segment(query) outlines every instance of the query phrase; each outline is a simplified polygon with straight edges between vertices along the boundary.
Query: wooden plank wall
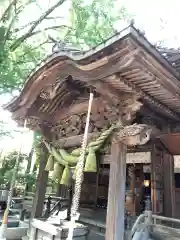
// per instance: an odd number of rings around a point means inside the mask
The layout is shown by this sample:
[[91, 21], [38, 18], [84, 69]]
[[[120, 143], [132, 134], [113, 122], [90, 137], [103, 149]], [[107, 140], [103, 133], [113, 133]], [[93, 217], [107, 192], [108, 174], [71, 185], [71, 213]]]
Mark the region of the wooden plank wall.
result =
[[152, 203], [153, 213], [163, 215], [169, 217], [173, 217], [175, 214], [175, 195], [174, 174], [174, 160], [172, 155], [164, 148], [161, 146], [160, 148], [158, 145], [154, 145], [152, 150], [151, 167], [151, 193]]

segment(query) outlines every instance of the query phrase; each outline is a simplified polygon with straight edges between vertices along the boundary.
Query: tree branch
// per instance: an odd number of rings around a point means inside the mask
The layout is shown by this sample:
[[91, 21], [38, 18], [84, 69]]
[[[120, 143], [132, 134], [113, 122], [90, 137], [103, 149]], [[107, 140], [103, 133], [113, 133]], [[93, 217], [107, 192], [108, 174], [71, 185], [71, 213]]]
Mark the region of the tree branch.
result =
[[62, 17], [57, 16], [55, 17], [46, 17], [45, 19], [49, 20], [60, 19], [65, 19]]
[[[16, 33], [20, 31], [25, 29], [25, 28], [30, 26], [36, 22], [37, 21], [33, 21], [31, 22], [30, 22], [18, 28], [14, 29], [14, 31], [12, 32]], [[63, 17], [47, 17], [43, 20], [50, 20], [59, 19], [63, 19]]]
[[17, 16], [16, 14], [15, 7], [16, 2], [15, 0], [14, 7], [14, 16], [12, 16], [12, 18], [10, 22], [6, 32], [5, 41], [7, 41], [11, 32], [11, 30], [13, 26]]
[[15, 41], [10, 47], [11, 51], [15, 51], [21, 44], [23, 42], [28, 38], [30, 37], [32, 33], [39, 24], [51, 13], [58, 7], [62, 5], [66, 0], [59, 0], [57, 3], [50, 8], [43, 14], [41, 15], [39, 19], [35, 21], [35, 22], [31, 27], [28, 32]]
[[18, 39], [19, 41], [23, 42], [29, 38], [33, 36], [41, 33], [48, 30], [56, 30], [62, 28], [71, 28], [71, 27], [64, 25], [60, 25], [58, 26], [53, 26], [45, 28], [42, 30], [38, 30], [34, 32], [33, 32], [26, 37], [26, 39], [22, 39], [21, 41], [21, 39], [23, 36]]
[[58, 26], [53, 26], [45, 28], [42, 30], [38, 30], [34, 32], [32, 32], [30, 36], [28, 38], [40, 33], [44, 32], [42, 31], [52, 30], [56, 30], [62, 28], [67, 28], [71, 29], [72, 28], [66, 25], [56, 25]]
[[12, 32], [16, 33], [24, 29], [25, 28], [30, 26], [36, 22], [37, 21], [34, 21], [30, 22], [18, 28], [14, 29], [14, 31]]
[[1, 21], [4, 22], [6, 17], [6, 16], [11, 9], [11, 8], [15, 3], [16, 5], [16, 1], [18, 0], [12, 0], [14, 1], [10, 2], [8, 6], [2, 15], [0, 19], [0, 23]]

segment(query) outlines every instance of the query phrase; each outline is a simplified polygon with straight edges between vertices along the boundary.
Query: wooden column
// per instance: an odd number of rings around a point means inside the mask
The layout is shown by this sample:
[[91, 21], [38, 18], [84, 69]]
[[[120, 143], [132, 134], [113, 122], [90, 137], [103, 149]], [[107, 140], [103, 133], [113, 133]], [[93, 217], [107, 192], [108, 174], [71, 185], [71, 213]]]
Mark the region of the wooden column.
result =
[[98, 203], [99, 188], [99, 180], [100, 170], [99, 161], [97, 161], [97, 166], [96, 181], [96, 185], [95, 194], [94, 203], [94, 207], [96, 207]]
[[123, 143], [117, 142], [113, 142], [111, 148], [111, 156], [110, 171], [109, 182], [108, 203], [107, 213], [106, 226], [106, 232], [105, 239], [108, 240], [123, 240], [124, 238], [124, 228], [125, 206], [125, 192], [126, 170], [126, 147]]
[[135, 163], [134, 165], [130, 164], [132, 165], [127, 166], [127, 172], [126, 170], [127, 174], [126, 179], [128, 179], [129, 186], [130, 190], [130, 194], [126, 199], [126, 208], [129, 213], [133, 216], [135, 216]]
[[175, 196], [174, 179], [174, 159], [172, 155], [166, 151], [164, 151], [163, 158], [164, 172], [165, 176], [164, 177], [164, 215], [167, 217], [175, 217]]
[[131, 186], [130, 186], [132, 197], [132, 211], [133, 209], [132, 214], [134, 217], [136, 213], [135, 212], [135, 165], [133, 165], [132, 167], [132, 171]]
[[144, 194], [143, 187], [144, 177], [143, 168], [143, 164], [136, 164], [136, 173], [135, 186], [136, 190], [135, 203], [135, 211], [137, 215], [140, 215], [142, 212], [142, 204], [141, 202], [143, 198], [143, 192]]
[[43, 143], [42, 149], [41, 147], [40, 162], [39, 171], [37, 180], [35, 196], [34, 198], [32, 211], [31, 216], [31, 218], [37, 218], [41, 217], [43, 208], [46, 191], [46, 189], [48, 178], [48, 172], [44, 170], [47, 162], [48, 154], [47, 148], [46, 148]]
[[163, 215], [164, 207], [164, 176], [163, 165], [163, 153], [161, 148], [160, 150], [157, 146], [153, 145], [151, 159], [151, 191], [152, 209], [153, 213], [161, 215]]

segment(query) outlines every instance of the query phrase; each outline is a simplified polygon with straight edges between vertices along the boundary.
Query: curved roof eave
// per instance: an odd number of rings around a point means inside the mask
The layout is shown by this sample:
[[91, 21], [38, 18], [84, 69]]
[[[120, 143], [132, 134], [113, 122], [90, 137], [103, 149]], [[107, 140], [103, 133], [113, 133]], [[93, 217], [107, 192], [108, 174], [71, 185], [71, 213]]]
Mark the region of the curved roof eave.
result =
[[[43, 81], [43, 72], [44, 72], [57, 64], [61, 61], [65, 68], [71, 61], [71, 65], [79, 65], [78, 63], [82, 62], [82, 61], [86, 60], [86, 64], [91, 62], [91, 58], [94, 56], [95, 60], [99, 52], [103, 51], [110, 47], [113, 43], [120, 41], [125, 38], [130, 37], [134, 40], [152, 55], [162, 65], [177, 79], [179, 79], [179, 75], [169, 62], [163, 57], [153, 45], [149, 43], [147, 39], [133, 26], [129, 26], [118, 33], [101, 44], [94, 48], [88, 51], [81, 53], [82, 54], [62, 51], [63, 52], [54, 53], [49, 56], [39, 64], [36, 68], [28, 77], [25, 85], [21, 92], [20, 96], [13, 100], [9, 103], [3, 106], [3, 108], [13, 112], [12, 108], [20, 106], [23, 99], [28, 92], [31, 86], [37, 81]], [[69, 75], [68, 68], [66, 74]], [[81, 63], [80, 66], [84, 66]]]

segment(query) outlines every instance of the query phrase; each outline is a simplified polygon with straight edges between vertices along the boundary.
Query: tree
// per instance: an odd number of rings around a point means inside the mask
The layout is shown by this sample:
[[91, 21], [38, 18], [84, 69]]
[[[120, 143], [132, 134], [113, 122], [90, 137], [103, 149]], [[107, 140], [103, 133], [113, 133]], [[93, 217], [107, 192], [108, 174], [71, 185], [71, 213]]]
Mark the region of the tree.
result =
[[[14, 171], [15, 164], [18, 153], [17, 151], [12, 151], [14, 152], [8, 152], [10, 153], [6, 154], [3, 160], [2, 165], [0, 169], [0, 184], [1, 186], [4, 185], [8, 188], [9, 188], [12, 176], [12, 172]], [[24, 169], [23, 165], [27, 163], [28, 157], [26, 154], [21, 154], [20, 156], [20, 160], [18, 168], [18, 171], [16, 179], [16, 185], [21, 185], [23, 188], [27, 183], [28, 187], [28, 190], [32, 191], [31, 190], [36, 181], [36, 174], [34, 173], [26, 173], [23, 171]]]
[[[0, 82], [0, 93], [17, 93], [22, 88], [25, 79], [29, 73], [45, 55], [45, 51], [43, 51], [42, 46], [47, 43], [48, 39], [42, 40], [44, 41], [37, 45], [26, 42], [31, 38], [41, 33], [41, 29], [36, 30], [38, 26], [58, 7], [63, 4], [67, 0], [59, 0], [45, 11], [37, 20], [30, 22], [24, 26], [19, 26], [19, 18], [25, 9], [30, 5], [36, 2], [32, 0], [23, 0], [19, 1], [15, 0], [10, 1], [5, 1], [9, 3], [6, 5], [4, 0], [0, 5], [0, 10], [1, 14], [0, 21]], [[67, 27], [59, 25], [60, 26], [51, 26], [47, 29], [45, 31], [51, 28], [58, 28]]]
[[72, 30], [68, 31], [67, 36], [70, 42], [73, 42], [80, 46], [88, 47], [93, 47], [101, 43], [109, 37], [118, 32], [117, 25], [120, 21], [124, 20], [127, 22], [130, 20], [130, 16], [124, 6], [117, 5], [117, 1], [111, 0], [92, 0], [88, 1], [82, 0], [72, 0], [72, 5], [70, 11], [71, 22], [72, 26]]
[[[124, 7], [118, 7], [116, 0], [91, 0], [87, 1], [83, 0], [74, 0], [68, 1], [71, 3], [68, 18], [68, 25], [62, 24], [62, 18], [58, 16], [52, 16], [53, 11], [63, 5], [68, 0], [48, 0], [51, 2], [51, 6], [47, 9], [35, 20], [23, 25], [19, 19], [29, 5], [37, 5], [37, 2], [33, 0], [10, 0], [8, 1], [1, 1], [0, 6], [1, 17], [0, 18], [0, 94], [9, 93], [15, 95], [20, 91], [28, 75], [36, 66], [39, 61], [48, 53], [46, 48], [55, 44], [62, 47], [72, 45], [76, 47], [85, 49], [93, 47], [117, 32], [117, 25], [121, 19], [129, 20], [129, 15]], [[58, 24], [48, 24], [48, 26], [42, 27], [42, 22], [54, 20], [55, 18], [59, 20]], [[48, 30], [56, 30], [56, 37], [52, 37]], [[30, 161], [29, 161], [27, 173], [29, 172]], [[37, 157], [36, 169], [39, 160]], [[30, 159], [33, 151], [32, 149], [29, 159]], [[62, 44], [58, 44], [60, 40]]]
[[[2, 165], [0, 169], [0, 184], [7, 184], [8, 187], [9, 185], [11, 180], [12, 174], [12, 172], [14, 169], [17, 156], [19, 154], [16, 150], [5, 155], [3, 160], [2, 161]], [[21, 164], [27, 159], [27, 156], [25, 154], [21, 154], [20, 156], [20, 160], [18, 170], [19, 174], [21, 172], [23, 168]]]
[[[91, 0], [87, 1], [79, 0], [70, 0], [71, 5], [68, 16], [69, 20], [67, 25], [61, 23], [63, 19], [61, 17], [52, 15], [53, 11], [57, 9], [64, 4], [68, 0], [50, 0], [51, 6], [45, 11], [35, 20], [23, 25], [19, 19], [28, 7], [32, 5], [36, 6], [37, 2], [33, 0], [23, 0], [19, 1], [15, 0], [10, 1], [2, 1], [0, 4], [1, 19], [0, 17], [0, 94], [6, 93], [17, 94], [21, 89], [28, 74], [46, 54], [47, 50], [43, 48], [48, 48], [54, 43], [48, 34], [50, 30], [56, 31], [57, 40], [77, 46], [81, 48], [86, 48], [95, 46], [113, 34], [117, 32], [116, 25], [121, 19], [129, 19], [126, 9], [123, 7], [118, 7], [116, 0]], [[42, 23], [51, 21], [51, 23], [42, 28]], [[57, 24], [53, 24], [54, 19], [59, 19]]]

